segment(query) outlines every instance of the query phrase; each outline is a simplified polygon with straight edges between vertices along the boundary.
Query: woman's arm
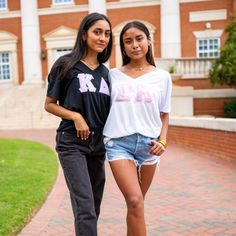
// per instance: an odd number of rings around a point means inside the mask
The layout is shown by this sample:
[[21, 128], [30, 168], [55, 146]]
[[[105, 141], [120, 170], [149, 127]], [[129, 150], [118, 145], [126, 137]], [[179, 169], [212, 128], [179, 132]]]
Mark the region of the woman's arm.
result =
[[52, 98], [47, 96], [46, 98], [44, 107], [46, 111], [54, 115], [62, 118], [67, 120], [71, 120], [74, 122], [77, 132], [77, 136], [81, 138], [82, 140], [88, 138], [90, 132], [87, 124], [83, 117], [80, 113], [69, 110], [59, 105], [58, 106], [57, 99]]
[[154, 155], [158, 155], [159, 156], [163, 154], [165, 150], [167, 143], [167, 134], [169, 122], [169, 113], [165, 113], [161, 112], [160, 115], [162, 123], [162, 126], [159, 138], [159, 140], [153, 140], [152, 143], [153, 147], [150, 150], [150, 154]]
[[167, 140], [167, 136], [169, 121], [169, 113], [165, 113], [161, 112], [160, 115], [162, 123], [162, 126], [160, 135], [159, 140], [161, 140], [165, 142], [166, 144]]

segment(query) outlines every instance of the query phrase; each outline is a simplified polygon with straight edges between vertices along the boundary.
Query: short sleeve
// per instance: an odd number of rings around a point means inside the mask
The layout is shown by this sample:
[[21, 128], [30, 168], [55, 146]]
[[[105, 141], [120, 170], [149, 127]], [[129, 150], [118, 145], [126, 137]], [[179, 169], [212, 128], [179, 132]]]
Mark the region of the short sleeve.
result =
[[48, 81], [47, 96], [50, 97], [54, 98], [58, 100], [59, 100], [61, 93], [61, 80], [57, 78], [60, 72], [60, 70], [57, 66], [57, 68], [53, 68], [50, 72], [48, 76]]
[[169, 113], [171, 110], [171, 102], [172, 86], [172, 80], [170, 75], [167, 71], [164, 76], [164, 82], [162, 98], [160, 109], [160, 112]]

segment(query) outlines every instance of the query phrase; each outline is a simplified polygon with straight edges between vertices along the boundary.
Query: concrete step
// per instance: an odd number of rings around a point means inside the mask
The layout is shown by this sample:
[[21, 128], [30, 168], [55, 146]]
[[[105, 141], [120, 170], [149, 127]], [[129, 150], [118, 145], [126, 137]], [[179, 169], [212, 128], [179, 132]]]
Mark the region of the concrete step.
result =
[[60, 122], [60, 118], [48, 113], [44, 110], [44, 102], [46, 94], [46, 88], [41, 86], [30, 86], [15, 86], [9, 88], [5, 88], [1, 87], [0, 92], [1, 92], [0, 103], [0, 130], [13, 129], [18, 129], [57, 128]]

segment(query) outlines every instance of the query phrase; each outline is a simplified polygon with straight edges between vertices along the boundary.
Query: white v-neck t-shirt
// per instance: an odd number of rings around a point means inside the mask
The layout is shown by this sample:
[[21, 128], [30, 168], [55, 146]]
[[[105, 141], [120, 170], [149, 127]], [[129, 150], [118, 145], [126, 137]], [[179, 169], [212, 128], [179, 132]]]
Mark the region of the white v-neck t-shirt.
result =
[[171, 108], [171, 97], [172, 83], [170, 74], [166, 71], [161, 69], [157, 69], [135, 78], [129, 76], [118, 69], [116, 68], [110, 70], [109, 76], [111, 91], [111, 108], [105, 125], [103, 135], [108, 138], [117, 138], [134, 134], [135, 132], [148, 137], [157, 138], [160, 134], [162, 124], [160, 116], [160, 112], [169, 113]]

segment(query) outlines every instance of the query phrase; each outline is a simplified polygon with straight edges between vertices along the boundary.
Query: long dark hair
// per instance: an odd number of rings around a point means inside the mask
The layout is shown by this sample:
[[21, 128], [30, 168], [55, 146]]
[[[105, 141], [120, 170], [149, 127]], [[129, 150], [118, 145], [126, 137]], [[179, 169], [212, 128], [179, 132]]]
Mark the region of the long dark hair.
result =
[[[60, 67], [60, 73], [57, 78], [58, 79], [63, 79], [67, 73], [77, 62], [81, 60], [83, 56], [86, 56], [87, 52], [87, 43], [83, 36], [89, 29], [91, 27], [98, 21], [101, 20], [106, 20], [110, 27], [111, 32], [112, 30], [111, 24], [109, 20], [105, 15], [95, 12], [86, 16], [82, 21], [79, 28], [75, 44], [71, 52], [71, 53], [65, 55], [61, 57], [57, 60], [53, 66], [53, 69], [56, 68]], [[111, 34], [108, 45], [101, 53], [98, 53], [97, 57], [98, 61], [100, 64], [106, 62], [109, 58], [111, 54], [112, 44], [112, 31]]]
[[[130, 57], [127, 56], [125, 52], [123, 38], [124, 33], [129, 29], [132, 28], [136, 28], [144, 32], [148, 39], [150, 39], [150, 33], [147, 27], [142, 23], [138, 21], [133, 21], [128, 23], [123, 27], [123, 28], [120, 34], [120, 46], [122, 57], [122, 59], [123, 65], [127, 65], [130, 61]], [[152, 48], [150, 44], [148, 47], [148, 51], [146, 55], [147, 62], [152, 65], [155, 66], [154, 58], [152, 52]]]

